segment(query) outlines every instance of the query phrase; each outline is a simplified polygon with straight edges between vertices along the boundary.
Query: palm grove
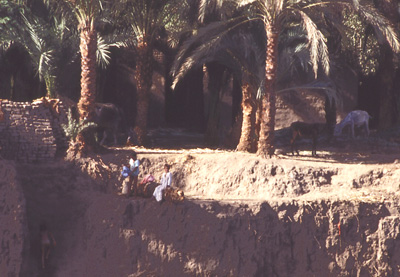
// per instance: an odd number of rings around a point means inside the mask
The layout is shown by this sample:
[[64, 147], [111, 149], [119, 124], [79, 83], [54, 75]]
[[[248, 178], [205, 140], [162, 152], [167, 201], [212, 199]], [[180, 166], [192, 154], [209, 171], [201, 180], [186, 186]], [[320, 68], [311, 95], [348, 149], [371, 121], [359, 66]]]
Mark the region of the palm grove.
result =
[[[336, 1], [254, 0], [123, 0], [117, 1], [83, 0], [0, 0], [0, 98], [14, 100], [31, 100], [40, 96], [56, 97], [65, 96], [74, 98], [70, 83], [77, 83], [79, 122], [90, 122], [96, 101], [105, 101], [108, 88], [103, 81], [106, 73], [127, 76], [122, 82], [133, 82], [134, 89], [110, 95], [126, 105], [126, 116], [135, 129], [139, 144], [146, 145], [150, 95], [155, 70], [164, 76], [165, 116], [167, 123], [180, 116], [176, 111], [182, 102], [184, 87], [193, 80], [201, 87], [204, 70], [208, 73], [209, 102], [207, 112], [202, 104], [201, 91], [189, 96], [200, 100], [196, 105], [200, 109], [206, 140], [210, 145], [217, 144], [218, 122], [221, 111], [221, 91], [227, 79], [232, 78], [236, 95], [237, 119], [241, 126], [240, 138], [236, 150], [254, 152], [265, 158], [274, 154], [274, 136], [277, 92], [285, 88], [286, 79], [297, 80], [311, 72], [314, 80], [322, 77], [333, 78], [332, 67], [344, 63], [357, 73], [358, 78], [371, 80], [380, 87], [375, 93], [378, 100], [379, 128], [393, 127], [399, 120], [400, 88], [399, 51], [400, 6], [395, 0]], [[82, 132], [76, 137], [80, 152], [94, 151], [96, 143], [92, 136]], [[339, 99], [340, 95], [328, 95], [327, 99]]]

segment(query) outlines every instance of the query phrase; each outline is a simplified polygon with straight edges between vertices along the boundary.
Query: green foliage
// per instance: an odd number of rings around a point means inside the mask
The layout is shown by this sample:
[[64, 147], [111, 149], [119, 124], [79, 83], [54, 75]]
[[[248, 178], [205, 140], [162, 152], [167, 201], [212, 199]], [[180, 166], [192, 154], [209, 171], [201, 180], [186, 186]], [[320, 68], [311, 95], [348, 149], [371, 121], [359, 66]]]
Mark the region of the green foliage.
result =
[[139, 40], [146, 37], [148, 43], [152, 44], [156, 40], [167, 34], [168, 43], [172, 46], [176, 46], [178, 42], [178, 38], [182, 31], [188, 29], [186, 17], [184, 17], [186, 9], [188, 8], [187, 1], [175, 0], [121, 0], [116, 2], [116, 20], [121, 29], [125, 29], [131, 32], [131, 41], [135, 46]]
[[18, 27], [20, 16], [20, 14], [23, 9], [24, 8], [15, 3], [11, 2], [7, 0], [0, 0], [0, 50], [7, 50], [12, 43], [12, 38], [19, 35], [18, 31]]
[[68, 123], [66, 124], [62, 124], [62, 127], [66, 135], [71, 141], [75, 142], [78, 135], [82, 132], [90, 128], [93, 128], [97, 126], [97, 124], [93, 122], [80, 121], [75, 119], [72, 115], [72, 111], [69, 107], [68, 114]]
[[[3, 50], [7, 51], [9, 46], [15, 44], [29, 54], [30, 60], [40, 80], [45, 82], [48, 97], [55, 97], [57, 93], [58, 80], [60, 73], [65, 65], [72, 60], [77, 48], [77, 42], [74, 46], [74, 35], [67, 26], [64, 18], [56, 16], [43, 6], [42, 14], [36, 14], [35, 11], [23, 3], [16, 3], [8, 1], [7, 5], [1, 6], [0, 11], [0, 45]], [[0, 5], [4, 2], [0, 0]], [[48, 13], [48, 16], [42, 15]]]
[[375, 73], [378, 65], [379, 49], [379, 45], [376, 37], [372, 36], [371, 29], [361, 19], [358, 15], [351, 14], [346, 11], [343, 11], [343, 22], [345, 35], [342, 38], [342, 48], [344, 52], [345, 60], [356, 69], [364, 75], [369, 75]]

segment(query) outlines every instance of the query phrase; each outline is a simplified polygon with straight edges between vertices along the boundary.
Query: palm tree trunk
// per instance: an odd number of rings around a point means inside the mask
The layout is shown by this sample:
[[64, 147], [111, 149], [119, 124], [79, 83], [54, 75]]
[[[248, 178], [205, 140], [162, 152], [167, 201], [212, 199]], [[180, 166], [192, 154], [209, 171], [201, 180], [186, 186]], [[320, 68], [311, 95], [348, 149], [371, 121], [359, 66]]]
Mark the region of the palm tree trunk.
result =
[[174, 122], [174, 114], [175, 108], [174, 110], [173, 105], [174, 97], [172, 87], [173, 79], [171, 74], [170, 73], [174, 59], [172, 58], [176, 56], [176, 52], [172, 55], [165, 55], [165, 70], [164, 77], [165, 75], [164, 92], [165, 98], [164, 105], [165, 109], [164, 110], [166, 123], [171, 126]]
[[382, 47], [382, 53], [380, 61], [380, 66], [377, 73], [377, 78], [380, 85], [379, 96], [380, 97], [379, 102], [380, 102], [379, 109], [379, 129], [386, 129], [392, 127], [396, 123], [397, 115], [398, 117], [395, 96], [394, 84], [395, 76], [395, 70], [393, 60], [393, 51], [386, 45]]
[[14, 100], [15, 92], [15, 74], [11, 74], [10, 81], [10, 98], [8, 98], [12, 101]]
[[255, 129], [255, 104], [252, 95], [251, 88], [248, 82], [244, 82], [242, 86], [242, 104], [241, 102], [243, 117], [242, 122], [241, 137], [236, 149], [238, 151], [253, 152], [254, 150], [253, 144], [252, 144], [254, 136], [253, 136]]
[[153, 68], [152, 65], [152, 49], [147, 39], [143, 38], [138, 41], [137, 51], [136, 68], [136, 73], [135, 77], [137, 90], [137, 107], [136, 124], [135, 131], [137, 135], [139, 145], [145, 145], [147, 138], [147, 125], [149, 102], [150, 91], [152, 83]]
[[[384, 129], [392, 127], [397, 123], [398, 114], [396, 99], [397, 92], [395, 87], [396, 73], [393, 50], [388, 46], [384, 44], [381, 48], [381, 55], [379, 64], [379, 68], [376, 75], [378, 80], [380, 89], [379, 90], [379, 128]], [[398, 1], [392, 0], [380, 0], [376, 1], [373, 1], [378, 10], [393, 24], [399, 24], [400, 18], [398, 11]]]
[[44, 77], [44, 79], [46, 86], [46, 96], [50, 98], [56, 98], [57, 96], [57, 89], [58, 87], [56, 78], [57, 77], [48, 75]]
[[263, 157], [272, 156], [274, 153], [274, 130], [275, 126], [276, 104], [276, 93], [274, 89], [274, 85], [276, 77], [277, 65], [277, 56], [278, 34], [276, 27], [266, 22], [265, 25], [267, 36], [267, 43], [266, 66], [265, 93], [261, 100], [263, 113], [262, 114], [260, 125], [260, 132], [258, 144], [257, 154]]
[[[81, 66], [81, 95], [78, 105], [80, 120], [81, 121], [87, 120], [89, 121], [93, 118], [95, 100], [96, 88], [96, 61], [97, 39], [97, 34], [93, 26], [81, 27], [80, 36]], [[77, 140], [80, 148], [78, 152], [89, 152], [93, 151], [96, 144], [93, 134], [86, 132], [86, 133], [78, 135]]]
[[260, 99], [256, 99], [256, 110], [255, 127], [255, 143], [256, 143], [255, 147], [257, 151], [258, 145], [258, 143], [257, 143], [259, 139], [260, 133], [261, 120], [263, 113], [261, 100]]
[[220, 97], [223, 81], [222, 81], [225, 71], [225, 67], [215, 62], [207, 64], [207, 69], [209, 78], [209, 82], [208, 87], [210, 95], [209, 104], [209, 108], [207, 116], [207, 125], [205, 135], [205, 143], [209, 146], [217, 146], [219, 142], [219, 136], [218, 136], [220, 116], [220, 107], [221, 101]]

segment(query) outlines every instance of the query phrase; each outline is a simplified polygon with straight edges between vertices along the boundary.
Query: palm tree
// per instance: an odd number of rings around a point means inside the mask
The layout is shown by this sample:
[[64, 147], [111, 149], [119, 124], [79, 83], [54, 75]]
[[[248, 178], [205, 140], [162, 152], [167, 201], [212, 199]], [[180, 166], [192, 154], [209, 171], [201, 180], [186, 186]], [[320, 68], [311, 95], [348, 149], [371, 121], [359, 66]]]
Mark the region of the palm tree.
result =
[[322, 2], [312, 1], [258, 0], [249, 0], [245, 1], [238, 1], [239, 6], [245, 5], [249, 7], [251, 19], [256, 20], [260, 20], [263, 22], [267, 37], [267, 48], [265, 68], [265, 80], [264, 85], [265, 93], [262, 99], [262, 115], [257, 154], [264, 157], [274, 155], [274, 150], [273, 143], [274, 135], [276, 107], [275, 108], [276, 97], [275, 84], [276, 86], [277, 71], [278, 43], [280, 35], [282, 31], [290, 20], [296, 19], [300, 21], [304, 29], [307, 34], [310, 53], [310, 59], [315, 76], [317, 76], [319, 62], [322, 62], [325, 73], [329, 74], [329, 64], [328, 49], [326, 43], [326, 39], [323, 34], [318, 28], [312, 17], [319, 17], [323, 11], [329, 11], [330, 9], [340, 7], [353, 13], [357, 13], [372, 24], [376, 31], [383, 35], [391, 47], [396, 51], [400, 50], [399, 42], [392, 27], [376, 10], [369, 6], [364, 6], [356, 1], [326, 1]]
[[[376, 10], [369, 6], [364, 6], [356, 1], [327, 1], [323, 2], [311, 1], [258, 0], [245, 0], [241, 1], [237, 0], [236, 3], [239, 7], [244, 7], [248, 9], [248, 16], [239, 16], [228, 20], [222, 23], [212, 23], [216, 28], [210, 27], [207, 31], [209, 37], [207, 42], [203, 42], [201, 46], [196, 45], [186, 46], [186, 50], [197, 46], [200, 50], [203, 48], [210, 48], [215, 44], [220, 42], [223, 34], [227, 34], [229, 30], [245, 22], [256, 20], [262, 22], [264, 27], [267, 38], [267, 46], [265, 66], [264, 91], [258, 113], [261, 118], [257, 151], [258, 154], [264, 157], [274, 155], [273, 141], [274, 137], [276, 106], [275, 108], [278, 55], [278, 42], [283, 31], [295, 22], [302, 26], [307, 36], [307, 45], [310, 53], [309, 57], [315, 77], [317, 77], [319, 63], [322, 63], [325, 74], [329, 74], [329, 64], [328, 49], [325, 36], [318, 28], [316, 22], [322, 22], [324, 12], [337, 11], [338, 8], [344, 9], [348, 12], [358, 14], [371, 24], [375, 29], [378, 34], [382, 36], [395, 51], [399, 51], [399, 42], [392, 26]], [[181, 67], [189, 66], [195, 59], [186, 53], [185, 55], [181, 55], [178, 62]], [[175, 70], [177, 79], [183, 73]], [[316, 21], [312, 19], [320, 19]]]
[[186, 1], [168, 0], [121, 0], [119, 6], [121, 25], [128, 25], [130, 31], [136, 57], [135, 72], [135, 76], [137, 95], [135, 131], [140, 145], [145, 144], [147, 139], [147, 122], [149, 106], [149, 99], [154, 67], [153, 55], [155, 41], [160, 38], [162, 32], [167, 32], [172, 44], [177, 43], [174, 40], [174, 34], [177, 34], [185, 25], [182, 16], [186, 6]]
[[[98, 23], [103, 19], [112, 16], [116, 8], [115, 3], [101, 0], [70, 0], [58, 1], [46, 0], [45, 3], [53, 5], [55, 13], [62, 14], [69, 23], [76, 19], [76, 24], [79, 34], [80, 39], [79, 46], [81, 57], [81, 89], [80, 98], [78, 103], [79, 119], [86, 122], [93, 121], [96, 93], [96, 79], [97, 63], [108, 63], [109, 55], [108, 49], [111, 44], [106, 44], [102, 38], [98, 33], [97, 28]], [[93, 135], [89, 132], [83, 132], [77, 136], [77, 144], [72, 147], [78, 147], [78, 149], [69, 149], [80, 152], [92, 152], [97, 148], [97, 144]]]
[[[275, 108], [278, 57], [279, 53], [278, 44], [282, 32], [296, 22], [302, 26], [307, 36], [307, 44], [309, 51], [309, 58], [315, 77], [317, 77], [319, 64], [322, 64], [325, 74], [329, 75], [329, 62], [328, 49], [325, 36], [318, 28], [317, 23], [323, 22], [324, 13], [335, 11], [339, 8], [348, 12], [357, 14], [372, 24], [378, 34], [382, 36], [395, 51], [399, 51], [399, 42], [392, 26], [372, 7], [362, 5], [357, 1], [326, 1], [322, 2], [314, 1], [256, 0], [246, 0], [238, 1], [217, 1], [220, 2], [235, 2], [238, 6], [248, 9], [247, 16], [239, 16], [228, 20], [220, 24], [212, 23], [216, 28], [211, 27], [207, 30], [209, 39], [200, 46], [186, 46], [186, 49], [198, 47], [198, 49], [207, 48], [211, 48], [215, 44], [220, 42], [223, 35], [228, 33], [227, 29], [229, 30], [245, 22], [256, 20], [262, 22], [264, 27], [267, 39], [264, 85], [263, 91], [264, 91], [258, 113], [261, 119], [258, 142], [257, 153], [264, 157], [274, 155], [274, 148], [273, 144], [274, 136], [276, 106]], [[187, 55], [181, 55], [178, 62], [181, 67], [187, 66], [194, 61], [193, 56]], [[176, 76], [179, 78], [182, 73], [176, 70]], [[220, 28], [224, 25], [224, 29]]]
[[20, 71], [29, 64], [26, 57], [28, 55], [23, 55], [23, 45], [20, 43], [21, 31], [20, 25], [22, 20], [21, 15], [25, 7], [13, 2], [6, 0], [0, 0], [0, 53], [1, 71], [5, 73], [7, 80], [9, 77], [9, 86], [10, 90], [8, 95], [9, 99], [14, 100], [15, 94], [14, 86], [17, 80], [17, 76]]
[[[227, 25], [222, 22], [216, 22], [199, 29], [197, 35], [190, 38], [183, 45], [178, 54], [172, 69], [172, 74], [174, 77], [173, 87], [175, 87], [185, 74], [193, 67], [199, 67], [204, 64], [217, 63], [224, 66], [233, 76], [239, 82], [242, 89], [241, 101], [242, 115], [241, 119], [242, 123], [240, 140], [236, 148], [239, 151], [254, 152], [255, 148], [254, 141], [256, 141], [255, 124], [256, 98], [263, 73], [264, 48], [261, 34], [254, 32], [258, 28], [253, 28], [246, 26], [232, 30], [229, 35], [219, 36], [220, 30], [229, 28], [229, 24]], [[218, 43], [207, 44], [210, 34], [215, 32]]]
[[[80, 35], [80, 41], [79, 46], [81, 57], [81, 92], [78, 104], [79, 117], [80, 121], [91, 121], [94, 112], [94, 108], [96, 91], [96, 69], [97, 33], [95, 26], [96, 20], [99, 17], [103, 7], [103, 1], [99, 0], [65, 0], [61, 1], [45, 0], [46, 4], [54, 6], [54, 13], [61, 14], [66, 17], [68, 21], [73, 20], [77, 21], [76, 25]], [[78, 149], [73, 149], [82, 153], [94, 151], [96, 143], [93, 136], [82, 133], [77, 136], [77, 143]], [[70, 17], [71, 11], [73, 15]]]
[[[253, 152], [257, 149], [256, 145], [258, 138], [256, 115], [259, 99], [259, 90], [262, 83], [262, 76], [264, 73], [264, 62], [265, 58], [263, 53], [264, 47], [260, 45], [260, 41], [255, 39], [254, 36], [242, 35], [234, 42], [235, 47], [232, 51], [234, 57], [239, 63], [241, 70], [241, 79], [242, 99], [241, 103], [242, 113], [242, 122], [240, 139], [236, 148], [237, 151]], [[250, 47], [241, 47], [244, 45], [252, 46]]]
[[[67, 27], [65, 20], [61, 18], [59, 21], [55, 15], [47, 22], [40, 18], [30, 13], [27, 13], [22, 15], [23, 21], [21, 33], [22, 35], [18, 39], [20, 43], [26, 50], [29, 54], [41, 81], [44, 81], [46, 88], [46, 96], [52, 98], [58, 97], [58, 91], [60, 72], [62, 72], [62, 66], [72, 59], [72, 51], [66, 50], [72, 48], [72, 40]], [[70, 55], [65, 54], [70, 51]]]

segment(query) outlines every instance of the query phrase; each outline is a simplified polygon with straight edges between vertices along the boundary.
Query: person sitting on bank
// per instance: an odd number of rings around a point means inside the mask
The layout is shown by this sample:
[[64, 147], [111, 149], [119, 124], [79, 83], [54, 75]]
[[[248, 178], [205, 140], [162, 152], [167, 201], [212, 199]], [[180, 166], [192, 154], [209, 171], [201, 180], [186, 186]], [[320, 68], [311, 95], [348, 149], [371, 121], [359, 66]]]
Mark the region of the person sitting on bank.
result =
[[169, 173], [170, 165], [166, 164], [164, 166], [164, 172], [162, 175], [160, 185], [155, 188], [153, 195], [155, 198], [157, 202], [163, 201], [162, 200], [163, 192], [166, 188], [171, 186], [172, 180], [172, 175], [170, 171]]

